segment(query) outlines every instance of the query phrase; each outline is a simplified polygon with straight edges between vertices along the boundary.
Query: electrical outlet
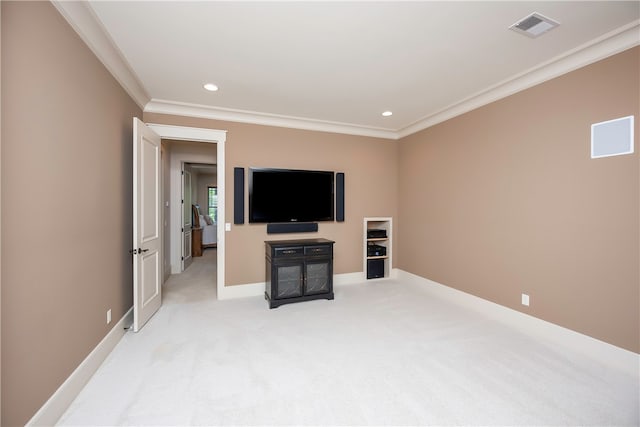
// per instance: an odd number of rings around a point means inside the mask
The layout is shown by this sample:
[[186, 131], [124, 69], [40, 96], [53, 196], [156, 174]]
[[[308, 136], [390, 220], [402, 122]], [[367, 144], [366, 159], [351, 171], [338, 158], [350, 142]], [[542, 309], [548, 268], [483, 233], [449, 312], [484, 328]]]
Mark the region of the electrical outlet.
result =
[[522, 296], [522, 300], [521, 298], [522, 305], [526, 306], [530, 306], [529, 295], [523, 293]]
[[231, 231], [231, 223], [225, 223], [225, 231]]
[[107, 324], [110, 324], [112, 319], [112, 313], [110, 308], [109, 310], [107, 310], [106, 316]]

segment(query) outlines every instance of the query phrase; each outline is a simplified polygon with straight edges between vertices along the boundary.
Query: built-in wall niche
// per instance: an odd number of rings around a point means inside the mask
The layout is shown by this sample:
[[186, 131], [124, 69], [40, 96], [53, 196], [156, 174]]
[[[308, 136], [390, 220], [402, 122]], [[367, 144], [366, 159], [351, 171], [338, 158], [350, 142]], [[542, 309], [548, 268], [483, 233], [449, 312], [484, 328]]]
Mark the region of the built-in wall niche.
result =
[[363, 269], [366, 279], [373, 279], [386, 278], [390, 277], [392, 265], [392, 238], [393, 234], [392, 221], [392, 217], [364, 217], [363, 244], [364, 251], [363, 258], [364, 262]]
[[630, 154], [634, 152], [634, 115], [592, 124], [591, 129], [591, 158], [598, 158]]

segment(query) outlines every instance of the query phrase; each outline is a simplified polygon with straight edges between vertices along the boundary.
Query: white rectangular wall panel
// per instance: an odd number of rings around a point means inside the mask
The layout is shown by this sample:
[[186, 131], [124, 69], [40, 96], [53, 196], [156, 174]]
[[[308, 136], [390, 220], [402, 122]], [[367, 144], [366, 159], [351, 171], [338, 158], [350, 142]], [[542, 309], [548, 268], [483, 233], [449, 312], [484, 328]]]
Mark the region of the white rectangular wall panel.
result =
[[591, 158], [597, 158], [629, 154], [634, 152], [634, 115], [593, 124], [591, 127]]

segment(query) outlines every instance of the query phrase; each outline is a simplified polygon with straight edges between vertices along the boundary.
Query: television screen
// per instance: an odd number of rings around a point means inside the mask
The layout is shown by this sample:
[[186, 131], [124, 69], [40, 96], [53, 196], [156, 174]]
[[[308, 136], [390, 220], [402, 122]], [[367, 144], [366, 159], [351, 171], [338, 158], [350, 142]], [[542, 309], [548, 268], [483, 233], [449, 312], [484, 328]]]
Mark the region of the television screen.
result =
[[334, 221], [334, 172], [326, 171], [250, 168], [249, 173], [249, 223]]

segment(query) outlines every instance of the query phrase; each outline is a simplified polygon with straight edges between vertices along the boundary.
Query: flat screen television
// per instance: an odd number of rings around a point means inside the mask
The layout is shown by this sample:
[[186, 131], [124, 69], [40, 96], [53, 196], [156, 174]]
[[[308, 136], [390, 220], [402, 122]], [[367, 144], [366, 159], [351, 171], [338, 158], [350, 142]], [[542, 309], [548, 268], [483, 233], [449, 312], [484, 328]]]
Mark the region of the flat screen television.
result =
[[276, 223], [299, 222], [334, 221], [334, 172], [328, 171], [302, 170], [259, 168], [249, 168], [249, 223]]

